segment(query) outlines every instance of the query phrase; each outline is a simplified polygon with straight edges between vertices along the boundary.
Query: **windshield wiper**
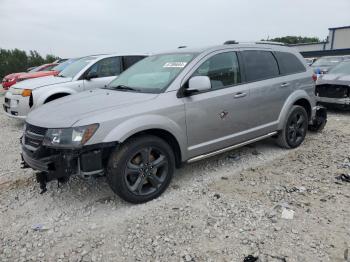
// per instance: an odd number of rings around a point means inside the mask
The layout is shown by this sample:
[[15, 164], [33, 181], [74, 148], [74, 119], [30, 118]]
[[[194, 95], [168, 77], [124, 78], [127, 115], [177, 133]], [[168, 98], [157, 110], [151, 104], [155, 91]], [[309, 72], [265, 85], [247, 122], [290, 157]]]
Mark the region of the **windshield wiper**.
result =
[[135, 91], [141, 91], [135, 88], [123, 85], [117, 85], [119, 86], [108, 87], [108, 88], [116, 90], [120, 90]]

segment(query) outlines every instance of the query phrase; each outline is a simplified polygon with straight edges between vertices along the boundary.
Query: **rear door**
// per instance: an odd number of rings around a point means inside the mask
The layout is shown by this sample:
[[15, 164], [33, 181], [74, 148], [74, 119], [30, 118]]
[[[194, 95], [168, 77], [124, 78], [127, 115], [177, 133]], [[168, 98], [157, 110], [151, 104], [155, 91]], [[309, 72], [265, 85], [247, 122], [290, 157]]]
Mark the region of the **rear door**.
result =
[[[111, 57], [102, 59], [98, 61], [93, 65], [85, 72], [83, 77], [84, 81], [84, 88], [85, 90], [89, 90], [97, 88], [102, 88], [106, 85], [110, 83], [113, 79], [121, 73], [122, 69], [122, 64], [121, 57], [115, 56], [117, 57]], [[88, 80], [86, 80], [84, 76], [88, 75], [91, 72], [96, 72], [98, 77]]]
[[254, 133], [256, 137], [276, 130], [278, 122], [278, 118], [285, 101], [291, 92], [292, 86], [288, 78], [280, 77], [280, 70], [275, 55], [269, 50], [253, 50], [244, 50], [241, 52], [246, 80], [250, 89], [252, 105], [251, 105], [256, 113], [256, 117], [252, 120], [255, 127]]

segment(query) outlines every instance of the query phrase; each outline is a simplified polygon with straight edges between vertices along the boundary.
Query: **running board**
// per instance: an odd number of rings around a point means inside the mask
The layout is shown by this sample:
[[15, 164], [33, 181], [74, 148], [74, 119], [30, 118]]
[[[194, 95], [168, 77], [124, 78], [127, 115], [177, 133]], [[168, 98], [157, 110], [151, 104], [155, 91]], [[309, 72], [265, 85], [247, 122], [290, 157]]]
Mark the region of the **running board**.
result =
[[272, 136], [278, 133], [277, 131], [273, 132], [272, 132], [266, 135], [261, 136], [244, 142], [231, 146], [225, 148], [209, 153], [197, 156], [188, 160], [187, 162], [190, 163], [202, 160], [203, 159], [216, 155], [232, 150], [243, 146], [248, 144], [256, 142]]

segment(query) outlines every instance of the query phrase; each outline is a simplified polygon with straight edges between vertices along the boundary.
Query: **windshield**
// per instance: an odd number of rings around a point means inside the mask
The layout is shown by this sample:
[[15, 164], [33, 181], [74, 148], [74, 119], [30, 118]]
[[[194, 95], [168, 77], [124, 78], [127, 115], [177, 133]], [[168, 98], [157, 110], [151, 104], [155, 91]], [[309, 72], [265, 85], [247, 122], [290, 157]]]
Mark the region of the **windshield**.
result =
[[160, 93], [168, 87], [168, 86], [183, 69], [195, 56], [195, 53], [177, 53], [175, 54], [164, 54], [151, 56], [142, 60], [131, 67], [110, 83], [110, 85], [106, 88], [113, 89], [119, 89], [151, 93]]
[[40, 67], [34, 67], [34, 68], [28, 71], [28, 72], [32, 73], [30, 72], [37, 72], [39, 68]]
[[70, 59], [63, 62], [59, 64], [53, 68], [52, 69], [53, 71], [57, 71], [60, 72], [64, 69], [69, 65], [78, 60], [78, 58], [73, 58], [75, 59]]
[[341, 57], [322, 57], [315, 61], [312, 66], [321, 66], [319, 67], [326, 66], [333, 66], [342, 61], [343, 61], [343, 58]]
[[58, 76], [63, 77], [68, 77], [72, 78], [76, 76], [79, 72], [91, 62], [95, 60], [97, 58], [93, 57], [84, 57], [72, 63], [59, 73]]
[[349, 74], [350, 76], [350, 61], [346, 61], [342, 62], [329, 71], [329, 73], [336, 74]]

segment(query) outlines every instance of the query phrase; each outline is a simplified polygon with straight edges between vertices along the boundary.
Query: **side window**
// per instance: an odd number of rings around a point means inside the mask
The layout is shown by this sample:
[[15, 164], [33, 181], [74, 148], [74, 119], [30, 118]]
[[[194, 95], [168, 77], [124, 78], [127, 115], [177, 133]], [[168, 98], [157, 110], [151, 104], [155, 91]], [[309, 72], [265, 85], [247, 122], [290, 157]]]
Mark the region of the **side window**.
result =
[[194, 72], [193, 76], [208, 76], [211, 81], [212, 89], [218, 89], [230, 86], [237, 84], [241, 82], [241, 76], [237, 57], [236, 52], [228, 52], [224, 53], [221, 53], [213, 56], [206, 61]]
[[246, 81], [248, 82], [266, 79], [276, 77], [279, 75], [279, 68], [276, 60], [272, 53], [268, 51], [254, 50], [249, 50], [247, 51], [242, 51], [242, 55], [244, 62], [245, 67]]
[[111, 58], [106, 58], [101, 60], [96, 63], [91, 67], [90, 66], [89, 72], [96, 72], [99, 78], [102, 77], [116, 76], [120, 74], [121, 72], [121, 61], [120, 57], [109, 57]]
[[123, 57], [123, 70], [125, 70], [132, 66], [132, 65], [145, 58], [145, 56], [127, 56]]
[[294, 54], [286, 52], [275, 52], [276, 58], [277, 58], [280, 69], [282, 75], [291, 74], [307, 71], [302, 63]]

